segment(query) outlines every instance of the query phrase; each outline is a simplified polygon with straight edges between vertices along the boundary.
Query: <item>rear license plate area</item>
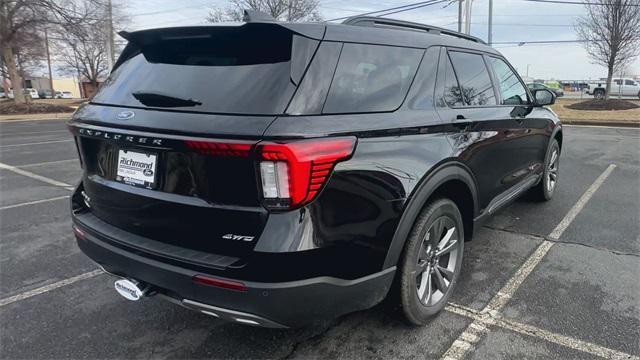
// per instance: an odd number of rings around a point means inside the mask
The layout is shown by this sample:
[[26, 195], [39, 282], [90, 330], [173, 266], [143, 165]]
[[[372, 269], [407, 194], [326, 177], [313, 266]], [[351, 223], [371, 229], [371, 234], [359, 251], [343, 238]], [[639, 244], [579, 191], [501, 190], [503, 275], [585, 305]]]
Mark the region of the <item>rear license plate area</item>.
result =
[[155, 188], [157, 178], [156, 174], [158, 155], [153, 153], [149, 153], [129, 150], [119, 149], [116, 167], [117, 168], [115, 180], [129, 185], [151, 189]]

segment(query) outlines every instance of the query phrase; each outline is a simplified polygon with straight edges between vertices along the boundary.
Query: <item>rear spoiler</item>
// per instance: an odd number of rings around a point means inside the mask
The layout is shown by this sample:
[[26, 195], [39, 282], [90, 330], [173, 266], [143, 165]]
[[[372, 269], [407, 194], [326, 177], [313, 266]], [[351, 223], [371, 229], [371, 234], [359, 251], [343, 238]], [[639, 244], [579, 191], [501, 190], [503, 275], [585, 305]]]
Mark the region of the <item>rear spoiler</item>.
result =
[[121, 37], [128, 41], [139, 45], [143, 45], [154, 42], [161, 39], [174, 38], [185, 38], [183, 39], [202, 37], [208, 31], [218, 28], [239, 28], [247, 26], [262, 26], [266, 27], [275, 26], [279, 26], [287, 29], [299, 35], [316, 40], [322, 40], [324, 36], [326, 25], [319, 23], [289, 23], [279, 22], [272, 20], [260, 19], [233, 25], [210, 25], [190, 26], [176, 27], [158, 28], [135, 31], [133, 32], [123, 31], [117, 32]]
[[324, 38], [326, 25], [321, 23], [297, 23], [279, 22], [265, 14], [253, 11], [245, 10], [245, 20], [251, 20], [243, 23], [225, 23], [213, 25], [188, 26], [147, 29], [132, 32], [124, 31], [117, 32], [120, 36], [129, 42], [114, 65], [112, 71], [116, 69], [121, 63], [140, 52], [141, 47], [161, 41], [179, 39], [188, 40], [209, 37], [210, 33], [218, 29], [222, 31], [231, 31], [236, 30], [240, 31], [245, 27], [260, 27], [266, 30], [271, 27], [279, 27], [284, 28], [298, 35], [320, 41]]

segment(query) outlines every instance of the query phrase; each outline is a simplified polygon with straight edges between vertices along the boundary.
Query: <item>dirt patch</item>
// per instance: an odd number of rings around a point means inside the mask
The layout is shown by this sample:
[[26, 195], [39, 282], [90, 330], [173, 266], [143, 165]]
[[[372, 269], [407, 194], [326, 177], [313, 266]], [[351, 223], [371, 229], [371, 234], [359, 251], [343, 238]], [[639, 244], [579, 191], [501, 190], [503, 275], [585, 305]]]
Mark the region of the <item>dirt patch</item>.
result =
[[53, 104], [43, 103], [21, 104], [17, 104], [12, 101], [2, 101], [0, 104], [0, 115], [9, 115], [30, 114], [53, 113], [69, 113], [74, 111], [75, 109], [71, 107], [64, 105]]
[[566, 105], [564, 106], [570, 109], [577, 110], [603, 111], [622, 110], [628, 110], [633, 109], [640, 108], [640, 106], [630, 101], [617, 99], [601, 100], [597, 100], [594, 99]]

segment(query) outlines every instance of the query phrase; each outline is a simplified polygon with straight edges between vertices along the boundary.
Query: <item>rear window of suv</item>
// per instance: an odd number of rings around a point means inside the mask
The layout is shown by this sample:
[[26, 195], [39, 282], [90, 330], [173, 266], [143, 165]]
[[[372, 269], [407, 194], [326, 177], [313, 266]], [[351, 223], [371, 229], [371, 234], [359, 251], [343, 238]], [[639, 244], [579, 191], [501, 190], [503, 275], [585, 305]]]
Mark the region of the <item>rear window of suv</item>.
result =
[[282, 27], [262, 24], [248, 24], [241, 26], [219, 26], [199, 28], [186, 33], [158, 32], [149, 34], [146, 38], [131, 40], [125, 51], [125, 59], [119, 60], [119, 64], [92, 100], [93, 103], [154, 108], [173, 108], [180, 110], [217, 113], [263, 115], [282, 114], [291, 98], [301, 77], [319, 42], [298, 35]]

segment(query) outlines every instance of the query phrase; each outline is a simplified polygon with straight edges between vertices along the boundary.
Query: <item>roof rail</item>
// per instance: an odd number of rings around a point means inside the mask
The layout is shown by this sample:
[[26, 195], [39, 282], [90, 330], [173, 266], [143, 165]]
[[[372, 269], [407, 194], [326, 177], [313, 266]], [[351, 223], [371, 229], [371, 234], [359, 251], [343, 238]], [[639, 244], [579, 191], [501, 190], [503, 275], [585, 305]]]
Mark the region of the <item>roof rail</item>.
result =
[[437, 35], [442, 34], [460, 38], [463, 39], [472, 41], [486, 45], [486, 42], [474, 36], [469, 35], [454, 31], [434, 26], [400, 20], [368, 16], [356, 16], [351, 18], [346, 19], [342, 24], [358, 26], [380, 27], [393, 27], [401, 29], [410, 30], [426, 31], [426, 32]]

